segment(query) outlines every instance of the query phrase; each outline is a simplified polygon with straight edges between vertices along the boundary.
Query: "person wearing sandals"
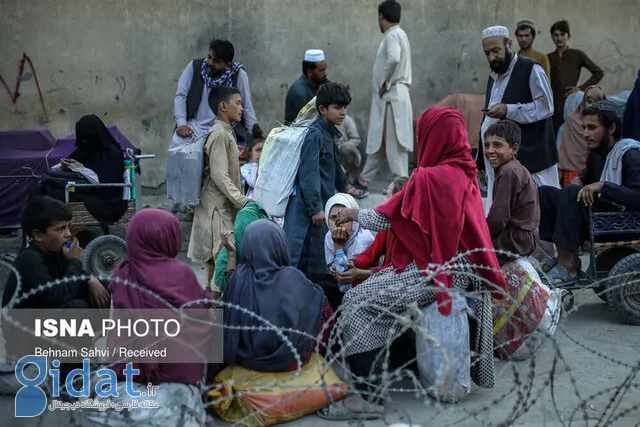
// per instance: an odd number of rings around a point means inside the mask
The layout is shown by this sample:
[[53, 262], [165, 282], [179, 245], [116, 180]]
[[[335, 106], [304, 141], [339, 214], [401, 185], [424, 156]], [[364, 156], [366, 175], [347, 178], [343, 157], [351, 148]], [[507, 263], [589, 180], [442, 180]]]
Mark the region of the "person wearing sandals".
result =
[[521, 139], [521, 131], [518, 124], [510, 120], [501, 120], [490, 125], [484, 135], [484, 153], [495, 173], [495, 179], [493, 191], [493, 201], [487, 219], [494, 249], [510, 253], [513, 257], [505, 253], [497, 253], [498, 262], [503, 265], [514, 260], [515, 256], [526, 257], [532, 254], [536, 247], [536, 240], [535, 231], [539, 225], [540, 214], [538, 196], [538, 189], [529, 172], [516, 158]]
[[353, 392], [343, 400], [320, 410], [317, 415], [327, 420], [378, 419], [383, 411], [383, 387], [370, 376], [377, 373], [387, 348], [402, 330], [402, 319], [411, 307], [423, 308], [434, 303], [445, 317], [452, 313], [450, 288], [473, 292], [475, 309], [470, 348], [473, 355], [471, 376], [475, 383], [484, 388], [493, 388], [495, 380], [492, 326], [492, 299], [503, 300], [508, 290], [494, 252], [490, 250], [474, 250], [492, 247], [476, 176], [477, 171], [468, 141], [465, 123], [460, 113], [452, 108], [432, 107], [421, 115], [417, 123], [418, 165], [407, 184], [385, 203], [374, 210], [341, 209], [336, 220], [337, 225], [357, 220], [361, 227], [375, 231], [390, 230], [397, 239], [389, 254], [390, 266], [376, 273], [346, 293], [342, 305], [342, 314], [334, 329], [342, 338], [343, 350], [355, 379]]
[[291, 252], [292, 265], [297, 267], [308, 275], [321, 274], [329, 274], [324, 260], [324, 240], [327, 229], [324, 208], [326, 203], [338, 190], [358, 198], [363, 197], [363, 192], [349, 184], [341, 166], [340, 157], [336, 140], [341, 136], [336, 127], [344, 121], [351, 98], [348, 88], [338, 83], [324, 83], [317, 92], [316, 101], [319, 117], [310, 125], [301, 149], [300, 162], [294, 184], [294, 189], [286, 209], [284, 227]]
[[620, 139], [621, 127], [621, 118], [617, 115], [615, 104], [607, 100], [601, 100], [584, 109], [581, 114], [585, 140], [590, 151], [585, 168], [570, 184], [561, 190], [544, 186], [539, 188], [539, 194], [541, 210], [540, 233], [541, 240], [552, 241], [556, 245], [558, 256], [547, 262], [543, 267], [551, 281], [556, 284], [565, 284], [576, 280], [581, 272], [579, 266], [578, 249], [587, 236], [588, 218], [588, 207], [598, 211], [606, 211], [619, 210], [621, 205], [630, 210], [640, 210], [640, 142], [630, 139]]

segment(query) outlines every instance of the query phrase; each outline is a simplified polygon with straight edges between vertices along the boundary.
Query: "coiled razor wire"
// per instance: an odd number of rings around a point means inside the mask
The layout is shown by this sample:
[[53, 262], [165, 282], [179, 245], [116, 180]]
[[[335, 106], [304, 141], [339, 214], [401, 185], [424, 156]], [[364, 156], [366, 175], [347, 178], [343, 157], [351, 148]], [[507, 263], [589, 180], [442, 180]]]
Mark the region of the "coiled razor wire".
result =
[[[471, 409], [464, 404], [446, 405], [437, 401], [438, 390], [424, 386], [414, 372], [408, 368], [417, 360], [413, 358], [396, 369], [390, 369], [391, 343], [404, 333], [414, 331], [417, 338], [431, 343], [440, 353], [444, 362], [443, 374], [448, 377], [449, 366], [456, 356], [448, 353], [427, 330], [420, 327], [422, 308], [413, 303], [405, 313], [394, 313], [389, 306], [380, 305], [374, 301], [359, 301], [357, 305], [373, 308], [382, 316], [391, 316], [397, 321], [386, 346], [378, 353], [376, 364], [381, 368], [379, 373], [356, 379], [376, 386], [374, 396], [385, 399], [385, 412], [380, 422], [385, 426], [399, 422], [417, 426], [424, 415], [403, 407], [395, 401], [392, 393], [412, 394], [421, 405], [417, 408], [435, 409], [436, 413], [429, 418], [432, 423], [442, 415], [454, 416], [455, 420], [447, 423], [438, 421], [437, 425], [509, 426], [517, 423], [548, 395], [556, 419], [544, 421], [558, 425], [612, 426], [621, 421], [640, 422], [640, 383], [636, 377], [640, 368], [640, 355], [635, 353], [636, 362], [627, 362], [614, 357], [573, 336], [563, 321], [559, 324], [554, 336], [544, 336], [534, 355], [525, 362], [507, 362], [500, 368], [496, 367], [497, 383], [508, 381], [507, 371], [511, 372], [510, 385], [484, 405]], [[141, 285], [115, 277], [98, 277], [102, 281], [116, 281], [155, 298], [184, 319], [190, 318], [183, 310], [206, 302], [224, 310], [238, 310], [258, 322], [259, 326], [227, 326], [210, 322], [211, 327], [274, 332], [290, 350], [299, 367], [285, 379], [285, 383], [247, 382], [226, 382], [227, 387], [237, 386], [246, 389], [203, 403], [208, 410], [224, 402], [277, 387], [285, 391], [292, 390], [296, 393], [239, 420], [237, 425], [257, 424], [256, 417], [280, 405], [284, 405], [309, 390], [325, 390], [328, 401], [332, 400], [332, 386], [325, 382], [325, 376], [332, 368], [349, 385], [354, 379], [350, 374], [344, 351], [348, 343], [344, 342], [341, 332], [345, 324], [340, 323], [342, 309], [338, 309], [330, 320], [337, 320], [328, 342], [322, 343], [322, 338], [331, 322], [326, 322], [315, 337], [289, 328], [280, 328], [244, 307], [208, 299], [193, 301], [182, 307], [172, 307], [165, 299]], [[568, 343], [586, 354], [592, 354], [603, 364], [608, 363], [627, 372], [618, 384], [610, 384], [598, 391], [586, 391], [572, 368], [572, 362], [565, 357], [559, 341], [560, 336], [566, 338]], [[435, 278], [441, 274], [462, 275], [480, 281], [488, 291], [496, 292], [497, 288], [474, 272], [490, 268], [461, 261], [472, 253], [488, 249], [477, 249], [460, 254], [443, 265], [429, 265], [419, 278], [397, 286], [420, 286], [433, 292], [445, 291], [472, 298], [478, 294], [457, 289], [447, 289]], [[315, 352], [326, 347], [325, 364], [311, 365], [319, 380], [300, 388], [286, 383], [301, 376], [302, 357], [290, 340], [296, 333], [313, 339]], [[0, 261], [0, 267], [8, 270], [17, 277], [17, 289], [6, 308], [16, 307], [33, 296], [69, 281], [88, 280], [94, 276], [84, 275], [54, 280], [22, 294], [22, 284], [17, 271], [3, 257]], [[640, 280], [637, 272], [600, 280], [588, 288], [596, 288], [606, 282], [608, 292], [617, 287], [636, 285]], [[577, 401], [569, 403], [574, 407], [567, 408], [568, 396], [558, 396], [558, 382], [563, 377], [569, 379], [569, 386]], [[181, 420], [199, 419], [188, 406], [174, 402]], [[2, 320], [27, 333], [34, 332], [3, 311]], [[224, 384], [216, 383], [202, 386], [202, 393], [224, 389]], [[110, 425], [109, 415], [118, 426], [123, 417], [115, 413], [106, 415], [106, 425]], [[81, 414], [71, 412], [71, 425], [82, 425]], [[38, 425], [46, 426], [48, 415], [44, 414], [39, 417]], [[52, 338], [41, 337], [62, 348], [65, 344]], [[496, 408], [510, 405], [510, 409], [497, 416]], [[563, 318], [578, 311], [581, 307], [577, 305], [564, 314]], [[150, 420], [145, 425], [165, 426], [161, 421]], [[603, 371], [603, 365], [593, 366], [594, 376]], [[524, 321], [531, 314], [522, 306], [521, 314]], [[540, 361], [549, 355], [553, 356], [548, 366]], [[182, 342], [186, 347], [199, 352], [190, 342]], [[98, 366], [108, 367], [128, 360], [122, 359], [117, 362]], [[638, 334], [639, 330], [629, 326], [629, 334]], [[504, 295], [510, 303], [518, 304], [510, 295]], [[481, 394], [488, 391], [475, 391], [469, 399]], [[397, 388], [400, 381], [410, 385]], [[354, 421], [350, 423], [365, 425], [363, 421]], [[593, 416], [592, 411], [601, 412], [598, 416]], [[315, 363], [313, 357], [307, 364]]]

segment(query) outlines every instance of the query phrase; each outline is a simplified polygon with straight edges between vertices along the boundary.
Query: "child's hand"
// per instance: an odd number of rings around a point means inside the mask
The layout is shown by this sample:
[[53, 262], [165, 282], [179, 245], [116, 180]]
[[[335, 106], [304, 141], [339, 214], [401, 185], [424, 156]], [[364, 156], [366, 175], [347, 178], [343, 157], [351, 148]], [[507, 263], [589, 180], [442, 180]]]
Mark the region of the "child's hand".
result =
[[341, 227], [339, 227], [331, 231], [331, 235], [332, 239], [336, 244], [341, 245], [345, 244], [347, 242], [350, 233]]
[[93, 278], [88, 281], [88, 291], [89, 301], [92, 307], [97, 308], [108, 308], [110, 304], [110, 294], [102, 284], [97, 280], [97, 279]]
[[228, 251], [229, 252], [234, 252], [236, 251], [234, 234], [233, 231], [226, 231], [222, 233], [222, 241], [223, 245]]
[[82, 248], [79, 246], [79, 242], [77, 238], [74, 238], [70, 247], [67, 251], [67, 249], [64, 250], [64, 254], [67, 259], [76, 259], [82, 261], [84, 257], [84, 253]]

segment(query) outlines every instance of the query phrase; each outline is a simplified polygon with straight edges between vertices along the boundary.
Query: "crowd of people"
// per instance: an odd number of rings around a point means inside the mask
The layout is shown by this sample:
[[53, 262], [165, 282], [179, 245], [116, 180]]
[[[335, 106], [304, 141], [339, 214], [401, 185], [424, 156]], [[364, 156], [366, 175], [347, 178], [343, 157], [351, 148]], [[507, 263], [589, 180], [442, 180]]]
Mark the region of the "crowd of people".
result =
[[[294, 124], [299, 110], [315, 98], [318, 117], [306, 132], [294, 185], [283, 220], [274, 218], [253, 198], [265, 138], [257, 122], [245, 67], [234, 60], [234, 48], [228, 41], [212, 40], [207, 58], [190, 62], [180, 78], [175, 99], [176, 128], [171, 145], [179, 145], [205, 132], [205, 185], [200, 203], [195, 207], [187, 257], [206, 266], [206, 282], [203, 288], [189, 267], [176, 259], [183, 238], [179, 222], [172, 214], [149, 208], [136, 213], [127, 231], [127, 258], [113, 274], [116, 278], [133, 280], [177, 308], [197, 299], [207, 306], [222, 303], [224, 314], [224, 362], [263, 372], [296, 370], [317, 351], [333, 352], [337, 336], [355, 381], [349, 397], [317, 412], [328, 420], [375, 419], [382, 415], [385, 403], [370, 375], [380, 371], [380, 354], [391, 341], [399, 319], [414, 303], [422, 308], [435, 304], [444, 316], [451, 312], [451, 292], [461, 291], [471, 296], [472, 378], [479, 387], [490, 388], [495, 384], [492, 324], [492, 304], [510, 293], [500, 268], [518, 258], [531, 256], [541, 239], [555, 244], [558, 254], [544, 265], [553, 284], [567, 284], [580, 274], [577, 252], [585, 237], [588, 208], [640, 210], [640, 148], [637, 109], [640, 88], [636, 85], [624, 118], [597, 85], [604, 73], [581, 51], [567, 47], [571, 33], [567, 21], [555, 22], [550, 31], [557, 48], [547, 56], [532, 49], [537, 29], [532, 21], [519, 21], [515, 34], [521, 49], [516, 55], [508, 28], [494, 25], [482, 31], [482, 45], [490, 68], [480, 133], [481, 151], [474, 160], [464, 117], [454, 108], [435, 106], [419, 115], [414, 133], [411, 98], [411, 55], [408, 37], [400, 26], [401, 5], [395, 0], [384, 0], [378, 7], [380, 29], [384, 35], [376, 58], [366, 156], [363, 165], [357, 128], [347, 113], [351, 98], [348, 87], [328, 80], [324, 52], [312, 49], [305, 52], [301, 75], [290, 87], [285, 100], [285, 123]], [[79, 274], [83, 252], [69, 230], [71, 214], [62, 202], [42, 196], [30, 202], [22, 217], [22, 228], [32, 241], [14, 263], [21, 276], [20, 291], [25, 294], [49, 281]], [[20, 307], [39, 308], [100, 307], [157, 308], [157, 301], [114, 280], [106, 286], [93, 279], [48, 288], [23, 300]], [[145, 365], [138, 382], [182, 383], [189, 389], [207, 381], [206, 366]], [[366, 198], [369, 186], [385, 161], [395, 177], [385, 192], [385, 202], [374, 209], [360, 209], [358, 199]], [[5, 306], [16, 296], [17, 279], [12, 276], [2, 299]], [[273, 330], [254, 328], [260, 323], [249, 312], [286, 332], [287, 342]], [[488, 196], [484, 205], [478, 181], [479, 168], [488, 178]], [[565, 114], [565, 99], [581, 95], [577, 108]], [[409, 156], [416, 140], [416, 168], [409, 174]], [[577, 85], [582, 67], [593, 73], [587, 83]], [[564, 125], [559, 151], [555, 136]], [[79, 147], [95, 137], [79, 137]]]

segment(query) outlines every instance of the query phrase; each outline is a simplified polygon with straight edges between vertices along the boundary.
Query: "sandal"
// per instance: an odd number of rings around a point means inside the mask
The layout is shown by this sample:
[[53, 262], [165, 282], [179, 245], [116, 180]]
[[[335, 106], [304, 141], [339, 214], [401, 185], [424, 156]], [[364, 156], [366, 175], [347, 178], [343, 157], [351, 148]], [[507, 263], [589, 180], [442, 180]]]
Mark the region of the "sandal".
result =
[[316, 413], [317, 416], [325, 420], [332, 421], [341, 421], [364, 420], [378, 420], [382, 415], [382, 413], [366, 412], [353, 412], [346, 408], [344, 400], [334, 403], [329, 406], [319, 409]]
[[546, 273], [548, 273], [558, 264], [558, 260], [557, 257], [551, 257], [551, 258], [541, 265], [542, 271]]
[[553, 285], [558, 286], [566, 285], [575, 282], [579, 280], [579, 273], [573, 276], [564, 268], [557, 265], [547, 273], [547, 277]]
[[352, 185], [351, 185], [347, 187], [346, 192], [348, 194], [352, 196], [357, 199], [362, 199], [368, 196], [369, 194], [367, 191], [356, 187]]

